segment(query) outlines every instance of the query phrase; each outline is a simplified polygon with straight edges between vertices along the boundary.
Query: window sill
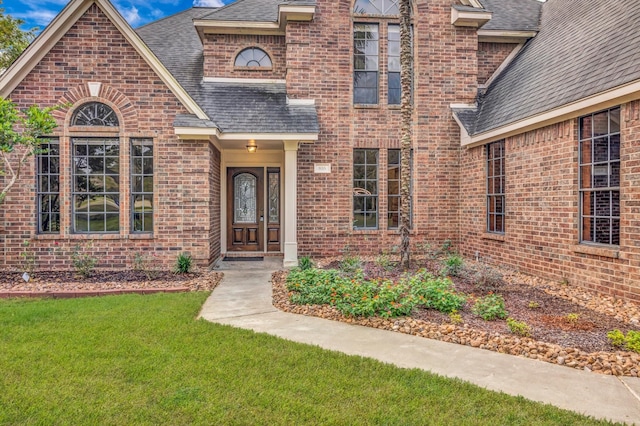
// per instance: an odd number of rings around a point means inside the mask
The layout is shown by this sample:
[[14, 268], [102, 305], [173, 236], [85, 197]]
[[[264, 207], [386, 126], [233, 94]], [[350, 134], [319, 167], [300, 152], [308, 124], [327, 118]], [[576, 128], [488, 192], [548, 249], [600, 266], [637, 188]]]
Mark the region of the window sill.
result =
[[381, 108], [379, 104], [353, 104], [354, 109], [379, 109]]
[[577, 244], [572, 247], [572, 251], [575, 253], [585, 254], [590, 255], [610, 258], [615, 259], [619, 259], [619, 248], [593, 246], [585, 244]]
[[131, 239], [136, 240], [140, 240], [153, 239], [154, 237], [153, 233], [135, 233], [133, 234], [129, 234], [128, 238]]
[[484, 232], [481, 236], [482, 239], [491, 240], [502, 242], [503, 242], [507, 239], [506, 238], [505, 234], [492, 233], [488, 232]]

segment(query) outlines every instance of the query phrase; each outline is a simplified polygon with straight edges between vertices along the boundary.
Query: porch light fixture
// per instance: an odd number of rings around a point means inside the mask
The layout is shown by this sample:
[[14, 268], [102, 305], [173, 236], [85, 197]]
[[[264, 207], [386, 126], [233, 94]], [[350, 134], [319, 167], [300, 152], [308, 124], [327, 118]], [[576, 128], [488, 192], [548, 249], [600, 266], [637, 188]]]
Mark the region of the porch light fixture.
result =
[[257, 150], [257, 146], [255, 140], [251, 139], [252, 140], [249, 140], [247, 145], [246, 146], [247, 151], [250, 153], [255, 153]]

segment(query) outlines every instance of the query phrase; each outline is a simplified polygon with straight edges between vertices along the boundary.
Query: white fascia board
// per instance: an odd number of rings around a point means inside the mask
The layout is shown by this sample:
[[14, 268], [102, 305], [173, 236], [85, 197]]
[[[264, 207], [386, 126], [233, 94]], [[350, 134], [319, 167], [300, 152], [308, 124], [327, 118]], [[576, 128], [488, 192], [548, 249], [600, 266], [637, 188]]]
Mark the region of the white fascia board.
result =
[[285, 32], [282, 26], [279, 22], [267, 22], [245, 21], [216, 21], [199, 19], [194, 21], [194, 25], [198, 31], [204, 34], [245, 34], [268, 35], [284, 35]]
[[472, 147], [482, 145], [493, 141], [520, 134], [556, 123], [568, 120], [603, 109], [612, 107], [635, 100], [640, 99], [640, 79], [628, 84], [558, 107], [486, 132], [474, 135], [467, 141], [461, 141], [461, 146]]
[[315, 6], [311, 5], [279, 5], [279, 18], [280, 22], [289, 21], [312, 21], [315, 14]]
[[286, 79], [263, 79], [241, 78], [235, 78], [213, 77], [203, 77], [203, 83], [227, 83], [250, 84], [286, 84]]
[[211, 136], [219, 137], [220, 134], [219, 129], [211, 127], [174, 127], [174, 133], [181, 139], [192, 139], [207, 138]]
[[478, 104], [451, 104], [450, 107], [452, 110], [452, 115], [454, 119], [458, 125], [460, 129], [461, 137], [461, 145], [464, 146], [468, 145], [471, 141], [471, 138], [465, 127], [454, 112], [453, 110], [458, 109], [476, 109]]
[[478, 32], [478, 41], [481, 42], [508, 43], [523, 43], [537, 35], [538, 31], [517, 31], [495, 30], [484, 30], [480, 29]]
[[0, 97], [7, 98], [26, 76], [32, 70], [71, 27], [89, 8], [93, 1], [81, 0], [72, 0], [51, 22], [4, 73], [0, 77]]
[[247, 140], [251, 139], [258, 140], [281, 140], [304, 141], [318, 141], [318, 133], [246, 133], [222, 133], [217, 137], [221, 140], [236, 140], [240, 139]]
[[195, 115], [201, 119], [210, 119], [207, 115], [178, 82], [143, 41], [109, 1], [95, 0], [111, 21], [132, 45], [145, 61], [154, 71], [180, 101], [190, 113]]
[[287, 105], [298, 106], [311, 106], [315, 105], [315, 99], [291, 99], [287, 96], [286, 101]]
[[457, 10], [456, 8], [452, 7], [451, 10], [451, 22], [454, 26], [465, 27], [473, 27], [478, 28], [485, 24], [492, 19], [492, 12], [480, 11], [474, 12]]

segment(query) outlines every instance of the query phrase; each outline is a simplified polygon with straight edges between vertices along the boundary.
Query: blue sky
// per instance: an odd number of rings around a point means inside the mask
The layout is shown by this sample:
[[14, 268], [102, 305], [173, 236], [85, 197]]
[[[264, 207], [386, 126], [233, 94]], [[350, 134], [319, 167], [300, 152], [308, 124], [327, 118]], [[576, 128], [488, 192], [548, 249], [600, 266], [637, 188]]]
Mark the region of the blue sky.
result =
[[[186, 9], [192, 6], [202, 6], [219, 7], [234, 0], [111, 0], [114, 5], [124, 17], [134, 28]], [[29, 29], [33, 27], [44, 29], [53, 18], [62, 10], [69, 0], [2, 0], [0, 7], [5, 8], [5, 13], [26, 22], [22, 29]]]

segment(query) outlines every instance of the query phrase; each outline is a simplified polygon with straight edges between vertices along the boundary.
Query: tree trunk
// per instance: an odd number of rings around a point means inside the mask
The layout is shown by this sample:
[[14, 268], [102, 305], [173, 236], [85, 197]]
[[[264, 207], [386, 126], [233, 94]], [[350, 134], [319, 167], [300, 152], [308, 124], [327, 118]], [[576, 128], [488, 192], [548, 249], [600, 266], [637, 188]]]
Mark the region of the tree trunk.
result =
[[400, 52], [401, 74], [401, 183], [400, 202], [401, 206], [400, 223], [400, 234], [401, 238], [400, 249], [400, 264], [403, 269], [408, 269], [410, 262], [410, 235], [411, 189], [411, 157], [412, 135], [412, 119], [413, 111], [412, 100], [413, 62], [411, 32], [411, 17], [410, 0], [400, 0]]

